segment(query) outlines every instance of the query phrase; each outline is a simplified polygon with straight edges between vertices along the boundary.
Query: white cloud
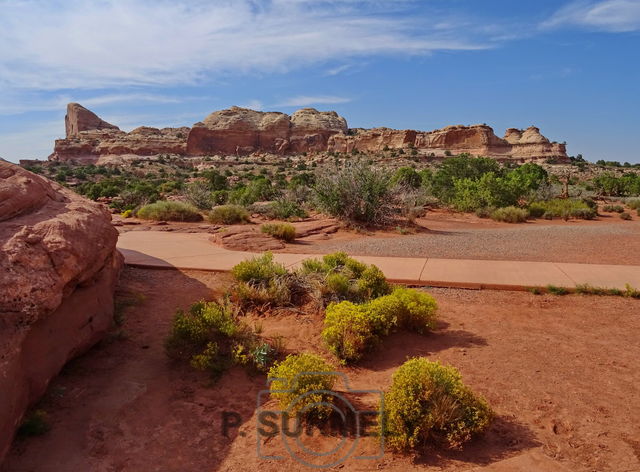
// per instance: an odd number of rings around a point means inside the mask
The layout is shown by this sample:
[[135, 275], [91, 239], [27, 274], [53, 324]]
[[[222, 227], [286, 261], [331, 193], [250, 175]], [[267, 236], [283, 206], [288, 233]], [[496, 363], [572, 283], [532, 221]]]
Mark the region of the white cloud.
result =
[[[377, 55], [418, 55], [440, 50], [473, 50], [489, 47], [474, 38], [468, 37], [454, 24], [446, 25], [434, 17], [433, 22], [397, 13], [410, 1], [379, 1], [335, 0], [331, 1], [277, 0], [258, 2], [254, 0], [105, 0], [4, 0], [2, 4], [3, 25], [0, 31], [0, 89], [34, 90], [94, 89], [138, 85], [169, 85], [194, 83], [231, 73], [264, 72], [284, 72], [295, 68], [330, 60]], [[397, 14], [386, 15], [390, 8]]]
[[640, 0], [609, 0], [593, 1], [579, 0], [571, 3], [560, 9], [550, 18], [541, 25], [544, 30], [569, 25], [584, 27], [590, 29], [611, 32], [628, 32], [640, 30]]
[[351, 101], [351, 99], [346, 97], [332, 96], [320, 95], [322, 96], [300, 96], [292, 97], [276, 105], [277, 106], [303, 107], [313, 105], [321, 105], [336, 104], [347, 103]]
[[27, 112], [38, 111], [62, 111], [66, 109], [66, 105], [71, 102], [79, 102], [86, 107], [106, 105], [116, 103], [159, 103], [163, 104], [174, 103], [179, 103], [183, 100], [173, 97], [155, 94], [137, 93], [107, 94], [80, 98], [76, 95], [70, 94], [61, 94], [51, 97], [44, 97], [39, 94], [6, 94], [6, 96], [0, 96], [0, 115], [9, 115]]

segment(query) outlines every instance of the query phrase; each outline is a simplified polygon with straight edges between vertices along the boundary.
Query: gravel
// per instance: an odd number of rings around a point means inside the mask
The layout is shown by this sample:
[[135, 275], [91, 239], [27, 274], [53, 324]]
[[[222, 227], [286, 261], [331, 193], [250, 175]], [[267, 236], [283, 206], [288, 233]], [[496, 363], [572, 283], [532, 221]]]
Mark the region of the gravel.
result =
[[600, 225], [516, 225], [512, 227], [484, 229], [459, 229], [390, 237], [374, 236], [345, 241], [323, 241], [305, 248], [305, 252], [323, 253], [341, 251], [354, 255], [449, 258], [491, 260], [512, 260], [640, 265], [640, 226], [637, 221], [628, 223]]

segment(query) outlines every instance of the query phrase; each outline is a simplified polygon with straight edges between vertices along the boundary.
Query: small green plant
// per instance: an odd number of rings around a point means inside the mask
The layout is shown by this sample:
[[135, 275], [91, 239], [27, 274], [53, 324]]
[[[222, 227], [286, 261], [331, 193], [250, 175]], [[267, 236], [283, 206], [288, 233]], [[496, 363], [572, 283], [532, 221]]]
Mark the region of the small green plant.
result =
[[387, 294], [391, 292], [391, 287], [381, 271], [373, 265], [369, 266], [349, 257], [346, 253], [339, 252], [325, 255], [322, 260], [310, 259], [303, 261], [299, 274], [313, 286], [318, 297], [327, 302], [331, 301], [350, 300], [356, 302], [361, 302]]
[[624, 213], [624, 207], [620, 205], [606, 205], [603, 207], [603, 211], [608, 212]]
[[144, 206], [138, 210], [137, 217], [143, 219], [159, 221], [170, 221], [191, 222], [202, 221], [202, 216], [197, 209], [191, 205], [182, 202], [172, 201], [158, 201], [158, 202]]
[[127, 219], [127, 218], [131, 218], [133, 215], [133, 211], [130, 209], [128, 209], [121, 213], [121, 217]]
[[283, 199], [279, 199], [269, 204], [267, 211], [267, 214], [270, 218], [275, 219], [290, 220], [306, 218], [308, 215], [306, 211], [295, 201]]
[[39, 409], [30, 411], [26, 414], [20, 426], [17, 431], [17, 437], [27, 437], [40, 436], [48, 432], [51, 428], [46, 411]]
[[258, 333], [237, 318], [231, 305], [226, 303], [200, 301], [191, 305], [187, 311], [178, 310], [174, 319], [171, 331], [165, 342], [165, 348], [168, 355], [174, 359], [188, 361], [193, 368], [209, 372], [215, 378], [232, 364], [251, 365], [258, 369], [265, 370], [275, 357], [275, 351], [259, 337]]
[[389, 445], [395, 450], [405, 450], [416, 449], [430, 442], [450, 448], [458, 448], [475, 435], [487, 429], [494, 415], [487, 403], [482, 397], [473, 393], [462, 381], [460, 373], [453, 367], [442, 365], [438, 362], [432, 362], [425, 358], [414, 358], [407, 361], [394, 372], [391, 388], [384, 396], [384, 407], [380, 425]]
[[295, 228], [293, 225], [286, 223], [269, 223], [261, 225], [261, 232], [267, 234], [271, 235], [277, 239], [283, 240], [287, 242], [291, 242], [295, 240], [296, 232]]
[[333, 397], [330, 393], [336, 381], [333, 368], [319, 356], [308, 353], [290, 355], [282, 361], [274, 365], [268, 372], [268, 377], [272, 380], [270, 386], [271, 396], [277, 399], [282, 410], [286, 411], [291, 415], [303, 414], [306, 419], [325, 419], [331, 414], [332, 408], [327, 404], [332, 402]]
[[546, 219], [561, 218], [567, 220], [572, 218], [592, 220], [597, 216], [597, 210], [593, 206], [592, 201], [584, 199], [583, 200], [571, 199], [552, 199], [542, 201], [534, 202], [529, 205], [529, 211], [532, 217], [537, 217], [541, 216]]
[[630, 213], [626, 212], [623, 212], [619, 215], [621, 219], [626, 220], [632, 220], [632, 217]]
[[640, 211], [640, 199], [634, 199], [626, 202], [627, 206], [631, 209], [637, 210]]
[[256, 284], [268, 282], [275, 277], [285, 275], [287, 272], [283, 264], [276, 263], [273, 259], [273, 254], [270, 252], [266, 252], [260, 256], [241, 262], [232, 268], [232, 274], [237, 281]]
[[213, 208], [208, 215], [208, 221], [214, 224], [240, 224], [249, 222], [249, 213], [245, 208], [239, 205], [221, 205]]
[[497, 221], [505, 222], [510, 223], [522, 223], [526, 221], [530, 213], [525, 209], [518, 208], [513, 206], [509, 206], [507, 207], [497, 209], [491, 214], [491, 218]]
[[553, 294], [551, 295], [556, 295], [560, 296], [567, 295], [570, 291], [565, 288], [552, 285], [551, 284], [546, 287], [548, 293]]

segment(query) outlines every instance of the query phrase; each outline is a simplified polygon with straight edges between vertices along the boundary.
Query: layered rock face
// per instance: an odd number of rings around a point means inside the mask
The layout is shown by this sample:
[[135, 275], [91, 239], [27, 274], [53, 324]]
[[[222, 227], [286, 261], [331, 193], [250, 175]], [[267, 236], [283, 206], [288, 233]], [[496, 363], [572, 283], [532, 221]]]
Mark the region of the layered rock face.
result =
[[339, 134], [332, 136], [328, 142], [328, 151], [347, 152], [354, 150], [369, 152], [378, 152], [386, 148], [393, 149], [412, 147], [416, 149], [441, 154], [449, 151], [455, 154], [464, 152], [476, 155], [499, 158], [509, 158], [525, 160], [547, 159], [568, 160], [565, 144], [551, 142], [539, 133], [539, 128], [531, 127], [526, 130], [509, 129], [503, 139], [496, 136], [492, 128], [486, 125], [462, 126], [458, 125], [428, 132], [408, 130], [394, 130], [386, 128], [377, 128], [369, 130], [355, 129], [349, 135]]
[[186, 153], [193, 156], [216, 154], [247, 154], [258, 151], [280, 154], [293, 152], [326, 151], [328, 138], [337, 133], [344, 133], [348, 130], [346, 120], [333, 112], [320, 112], [312, 108], [307, 108], [297, 111], [290, 117], [284, 113], [274, 112], [263, 112], [237, 107], [215, 112], [206, 117], [204, 121], [194, 125], [189, 134]]
[[100, 205], [89, 201], [54, 183], [0, 159], [0, 462], [6, 452], [27, 408], [44, 393], [49, 382], [68, 360], [89, 348], [105, 334], [113, 320], [113, 294], [122, 260], [115, 248], [117, 233], [110, 223], [110, 214]]
[[161, 129], [142, 127], [127, 133], [104, 121], [78, 104], [70, 104], [66, 113], [67, 139], [56, 140], [54, 153], [50, 156], [50, 160], [96, 161], [100, 156], [119, 155], [148, 156], [162, 154], [172, 154], [189, 156], [224, 155], [244, 155], [256, 152], [279, 154], [329, 151], [346, 152], [357, 151], [378, 152], [387, 149], [413, 148], [438, 155], [445, 155], [446, 151], [456, 154], [463, 152], [492, 157], [523, 160], [554, 159], [561, 161], [568, 159], [564, 145], [550, 141], [539, 133], [538, 128], [532, 127], [525, 130], [509, 129], [504, 138], [497, 137], [488, 125], [452, 126], [433, 131], [397, 130], [386, 128], [362, 129], [349, 129], [346, 120], [335, 112], [321, 112], [312, 108], [298, 110], [290, 116], [280, 112], [263, 112], [237, 107], [214, 112], [190, 128], [167, 128]]
[[67, 137], [55, 141], [54, 151], [49, 160], [60, 161], [95, 162], [100, 156], [115, 155], [151, 156], [161, 154], [173, 154], [184, 155], [186, 151], [186, 141], [190, 128], [186, 127], [178, 128], [165, 128], [139, 127], [128, 133], [122, 131], [117, 127], [106, 122], [79, 104], [72, 103], [67, 106], [67, 114], [65, 118]]

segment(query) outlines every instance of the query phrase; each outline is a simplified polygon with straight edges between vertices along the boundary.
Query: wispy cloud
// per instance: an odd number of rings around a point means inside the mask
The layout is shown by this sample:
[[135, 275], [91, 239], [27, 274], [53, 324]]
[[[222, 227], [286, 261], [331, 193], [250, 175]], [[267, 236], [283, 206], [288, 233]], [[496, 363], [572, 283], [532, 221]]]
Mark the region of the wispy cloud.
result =
[[323, 105], [347, 103], [351, 101], [351, 99], [346, 97], [332, 96], [322, 95], [320, 96], [300, 96], [292, 97], [284, 101], [277, 104], [276, 106], [289, 107], [301, 107], [313, 105]]
[[0, 95], [0, 115], [10, 115], [33, 111], [63, 111], [69, 102], [80, 102], [85, 106], [99, 106], [117, 103], [127, 103], [131, 104], [150, 103], [168, 104], [169, 103], [181, 103], [183, 99], [169, 96], [154, 94], [136, 93], [109, 94], [92, 96], [81, 98], [76, 94], [58, 94], [52, 97], [48, 96], [44, 97], [40, 94], [36, 93], [24, 93], [20, 94], [12, 94]]
[[[93, 89], [142, 85], [169, 85], [195, 83], [232, 73], [264, 72], [281, 72], [330, 60], [377, 55], [417, 55], [449, 50], [472, 50], [490, 47], [481, 39], [434, 18], [432, 22], [411, 17], [404, 8], [412, 1], [362, 1], [352, 0], [312, 1], [274, 0], [259, 2], [248, 0], [222, 0], [214, 2], [203, 0], [103, 0], [99, 2], [84, 0], [5, 0], [2, 4], [3, 27], [0, 31], [0, 88], [52, 90], [75, 89]], [[392, 7], [394, 15], [385, 14]]]
[[565, 26], [576, 26], [595, 30], [611, 32], [631, 32], [640, 30], [640, 2], [636, 0], [603, 0], [597, 1], [577, 0], [560, 9], [550, 18], [541, 24], [541, 28], [550, 29]]

